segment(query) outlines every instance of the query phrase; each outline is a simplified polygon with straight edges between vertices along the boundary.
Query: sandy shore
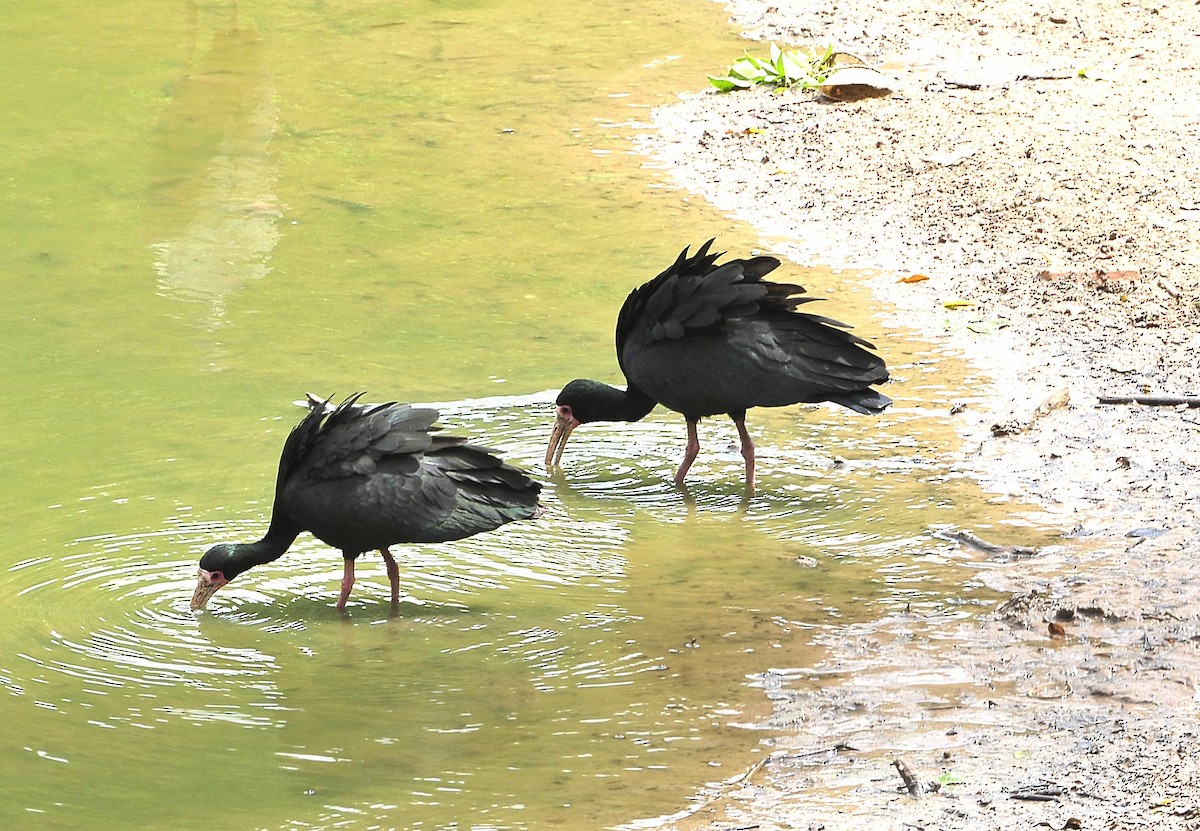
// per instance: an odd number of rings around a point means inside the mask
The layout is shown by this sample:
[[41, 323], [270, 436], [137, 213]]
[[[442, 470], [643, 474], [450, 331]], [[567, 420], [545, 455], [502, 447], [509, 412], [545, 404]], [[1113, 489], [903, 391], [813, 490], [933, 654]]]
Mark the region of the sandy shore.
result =
[[[776, 705], [769, 760], [749, 776], [702, 794], [669, 828], [788, 829], [1200, 828], [1198, 705], [1200, 598], [1194, 505], [1200, 492], [1200, 409], [1097, 404], [1100, 395], [1200, 395], [1200, 5], [1131, 0], [929, 4], [912, 0], [848, 0], [834, 4], [734, 0], [729, 13], [753, 40], [791, 45], [833, 44], [891, 75], [892, 95], [850, 103], [831, 103], [810, 92], [696, 92], [657, 112], [642, 145], [678, 184], [757, 228], [769, 249], [802, 263], [868, 270], [887, 325], [910, 328], [962, 352], [994, 384], [946, 420], [964, 439], [960, 464], [991, 492], [1039, 506], [1038, 521], [1064, 529], [1069, 544], [1033, 553], [973, 549], [988, 583], [1013, 597], [991, 616], [964, 625], [899, 617], [847, 632], [827, 663], [811, 670], [765, 674], [763, 686]], [[905, 790], [893, 760], [903, 758], [921, 782], [941, 785], [917, 798]], [[907, 679], [902, 691], [886, 685], [899, 672]]]

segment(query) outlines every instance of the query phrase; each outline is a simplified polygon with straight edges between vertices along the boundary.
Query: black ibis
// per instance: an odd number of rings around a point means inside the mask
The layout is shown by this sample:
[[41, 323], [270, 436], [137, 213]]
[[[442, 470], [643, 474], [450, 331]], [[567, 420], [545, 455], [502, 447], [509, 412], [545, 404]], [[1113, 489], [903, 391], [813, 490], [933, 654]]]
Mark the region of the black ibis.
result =
[[686, 247], [670, 267], [629, 294], [618, 315], [616, 327], [616, 356], [628, 386], [622, 390], [594, 380], [577, 379], [564, 386], [556, 401], [556, 419], [545, 458], [547, 469], [558, 466], [569, 435], [580, 424], [599, 421], [638, 421], [659, 404], [685, 415], [689, 441], [674, 480], [680, 487], [699, 450], [697, 423], [702, 417], [726, 413], [736, 425], [745, 462], [747, 494], [754, 491], [755, 455], [744, 421], [750, 407], [831, 401], [863, 414], [878, 414], [892, 401], [869, 386], [889, 380], [885, 364], [869, 342], [847, 331], [847, 324], [796, 309], [817, 298], [800, 297], [806, 290], [799, 285], [770, 282], [762, 279], [780, 264], [775, 257], [759, 256], [716, 264], [722, 253], [710, 253], [711, 239], [689, 257]]
[[252, 567], [270, 562], [282, 556], [302, 531], [307, 531], [344, 554], [344, 569], [337, 609], [343, 611], [354, 583], [355, 559], [364, 552], [378, 550], [384, 559], [390, 582], [392, 604], [399, 602], [399, 568], [388, 547], [396, 544], [444, 542], [463, 538], [538, 514], [540, 485], [500, 459], [490, 449], [468, 443], [464, 438], [437, 433], [438, 410], [395, 403], [359, 405], [360, 392], [334, 407], [321, 399], [309, 396], [310, 411], [288, 435], [279, 463], [271, 521], [265, 536], [255, 543], [217, 544], [205, 553], [199, 562], [199, 580], [190, 608], [202, 609], [217, 590]]

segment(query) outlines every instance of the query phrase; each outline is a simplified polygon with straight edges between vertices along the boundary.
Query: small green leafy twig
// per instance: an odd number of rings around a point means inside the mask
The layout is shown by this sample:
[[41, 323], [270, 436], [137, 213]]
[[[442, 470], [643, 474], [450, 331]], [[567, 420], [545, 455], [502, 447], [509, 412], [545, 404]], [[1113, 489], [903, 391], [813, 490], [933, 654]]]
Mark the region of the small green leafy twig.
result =
[[965, 780], [960, 778], [952, 772], [946, 770], [937, 780], [939, 787], [958, 784], [965, 784]]
[[747, 53], [733, 64], [724, 76], [708, 76], [709, 82], [721, 92], [750, 88], [757, 85], [765, 85], [781, 88], [799, 87], [805, 90], [821, 85], [833, 67], [834, 50], [832, 44], [821, 53], [811, 50], [806, 54], [794, 49], [782, 49], [772, 41], [768, 58], [757, 58]]

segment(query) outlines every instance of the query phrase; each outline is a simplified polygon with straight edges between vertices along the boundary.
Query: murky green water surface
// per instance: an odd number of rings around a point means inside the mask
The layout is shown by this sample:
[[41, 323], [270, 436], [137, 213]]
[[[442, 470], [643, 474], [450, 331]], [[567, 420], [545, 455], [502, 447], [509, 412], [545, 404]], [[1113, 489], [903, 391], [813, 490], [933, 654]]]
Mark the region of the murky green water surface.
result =
[[528, 2], [18, 3], [0, 17], [0, 65], [7, 87], [0, 228], [7, 394], [0, 469], [6, 519], [0, 550], [0, 820], [7, 828], [596, 828], [675, 811], [700, 784], [739, 773], [756, 742], [741, 728], [766, 706], [747, 685], [747, 674], [818, 660], [813, 632], [910, 603], [927, 615], [967, 615], [976, 603], [926, 534], [930, 526], [989, 522], [979, 499], [934, 461], [946, 391], [941, 358], [877, 330], [863, 296], [828, 275], [791, 270], [789, 277], [833, 293], [830, 308], [878, 337], [898, 375], [895, 411], [873, 420], [815, 407], [756, 412], [761, 495], [743, 504], [732, 427], [713, 421], [687, 498], [667, 485], [682, 446], [682, 420], [660, 411], [638, 426], [580, 429], [567, 451], [567, 479], [548, 482], [546, 517], [453, 545], [407, 547], [401, 557], [406, 602], [389, 616], [380, 560], [365, 558], [347, 619], [333, 611], [341, 558], [306, 536], [286, 558], [241, 577], [199, 618], [187, 610], [198, 554], [213, 541], [257, 538], [265, 528], [277, 455], [304, 391], [443, 402], [444, 426], [485, 440], [539, 475], [553, 390], [576, 375], [617, 380], [610, 333], [621, 298], [689, 245], [714, 235], [736, 252], [754, 243], [743, 228], [656, 187], [626, 144], [645, 108], [702, 82], [742, 50], [717, 7], [678, 0], [550, 4]]

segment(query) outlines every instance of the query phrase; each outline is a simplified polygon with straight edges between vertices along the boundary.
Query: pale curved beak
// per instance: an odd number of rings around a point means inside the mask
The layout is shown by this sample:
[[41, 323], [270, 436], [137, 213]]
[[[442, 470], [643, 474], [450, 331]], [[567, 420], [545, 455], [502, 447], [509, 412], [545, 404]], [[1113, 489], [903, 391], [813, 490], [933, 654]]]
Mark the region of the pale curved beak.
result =
[[190, 607], [193, 611], [205, 609], [207, 602], [217, 590], [228, 582], [220, 572], [210, 572], [202, 568], [198, 572], [198, 583], [190, 603]]
[[556, 414], [556, 418], [545, 456], [545, 466], [549, 469], [559, 466], [562, 454], [571, 433], [580, 423], [577, 419], [560, 412]]

